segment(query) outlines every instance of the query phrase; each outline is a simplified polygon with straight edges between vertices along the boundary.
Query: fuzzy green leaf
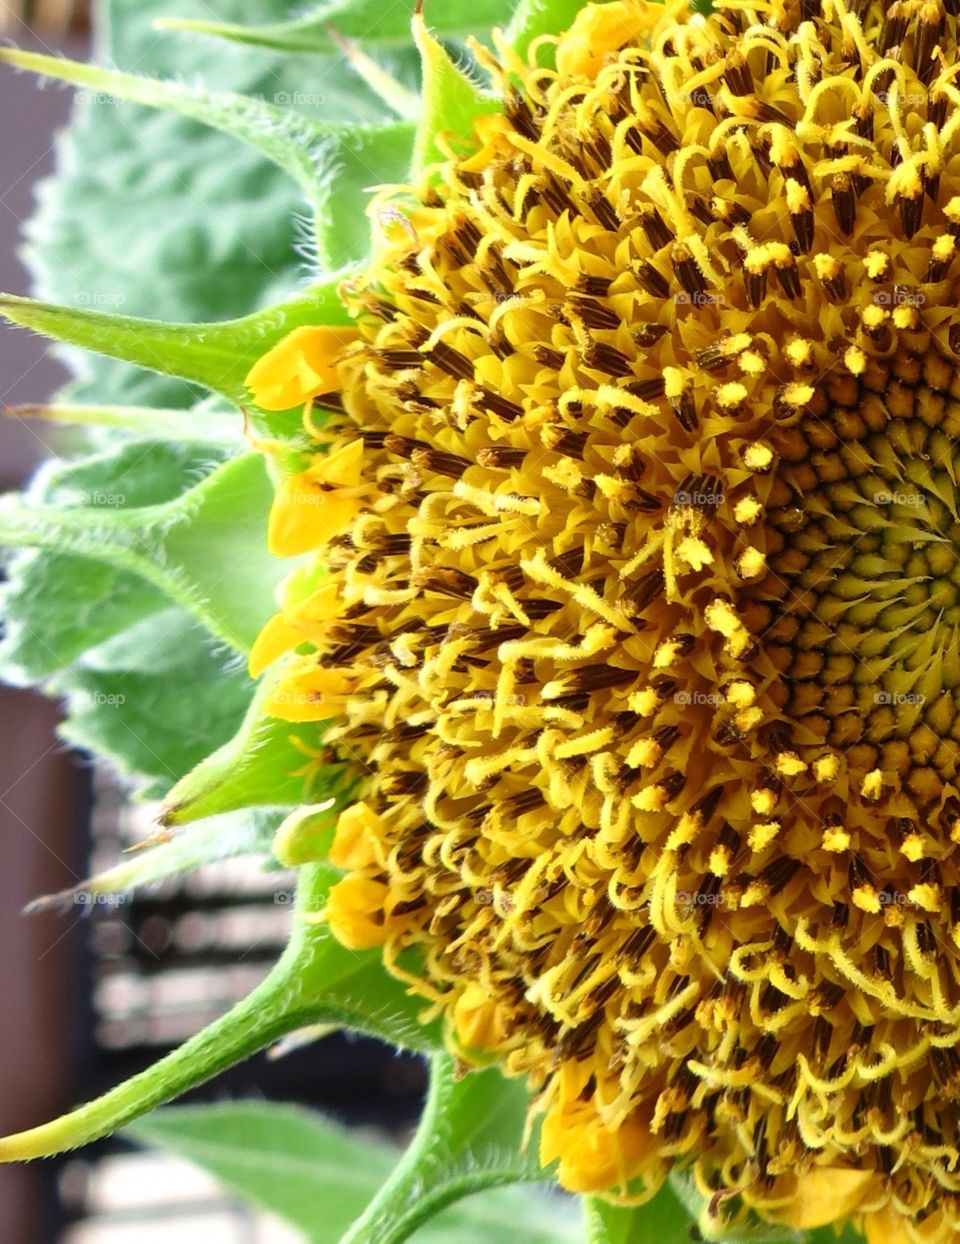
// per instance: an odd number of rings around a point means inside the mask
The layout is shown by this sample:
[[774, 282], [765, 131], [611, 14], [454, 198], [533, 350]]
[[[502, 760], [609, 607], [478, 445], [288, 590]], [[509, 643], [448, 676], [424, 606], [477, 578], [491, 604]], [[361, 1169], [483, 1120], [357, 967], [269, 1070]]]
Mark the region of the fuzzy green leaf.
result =
[[[236, 1193], [286, 1220], [314, 1244], [334, 1244], [388, 1176], [396, 1155], [391, 1148], [362, 1138], [322, 1117], [296, 1107], [268, 1102], [237, 1102], [204, 1107], [178, 1107], [161, 1110], [127, 1129], [134, 1139], [169, 1150], [210, 1172]], [[581, 1239], [576, 1218], [562, 1199], [548, 1199], [530, 1188], [504, 1188], [472, 1196], [447, 1209], [415, 1233], [415, 1244], [497, 1244], [513, 1235], [521, 1223], [524, 1244], [574, 1244]]]
[[213, 635], [245, 653], [274, 609], [273, 592], [286, 571], [285, 564], [267, 553], [264, 534], [273, 493], [262, 457], [251, 454], [226, 462], [194, 488], [170, 503], [129, 509], [109, 508], [94, 504], [69, 509], [23, 504], [12, 496], [0, 500], [0, 544], [73, 553], [143, 577], [192, 613]]
[[[410, 6], [385, 3], [381, 0], [332, 0], [293, 21], [254, 26], [205, 20], [161, 19], [157, 25], [226, 39], [243, 44], [288, 52], [334, 52], [337, 48], [330, 29], [376, 48], [400, 46], [410, 43]], [[426, 0], [426, 18], [442, 39], [461, 41], [471, 36], [483, 37], [493, 26], [502, 26], [509, 20], [514, 6], [513, 0]]]
[[[15, 683], [42, 680], [76, 661], [84, 652], [170, 605], [161, 589], [134, 572], [59, 551], [23, 550], [7, 560], [7, 581], [0, 590], [5, 632], [0, 645], [0, 676]], [[77, 461], [46, 463], [26, 493], [28, 504], [72, 509], [86, 505], [102, 511], [159, 505], [174, 499], [222, 460], [223, 448], [198, 441], [179, 444], [152, 440], [134, 440]]]
[[232, 737], [254, 691], [243, 669], [225, 657], [222, 649], [182, 609], [174, 608], [152, 615], [84, 655], [83, 662], [50, 681], [48, 690], [67, 694], [68, 715], [59, 732], [67, 741], [105, 758], [124, 776], [150, 780], [142, 794], [155, 798], [165, 793], [182, 774], [199, 763], [208, 752]]
[[536, 1143], [523, 1151], [524, 1130], [529, 1097], [522, 1081], [505, 1080], [497, 1069], [476, 1070], [458, 1078], [454, 1061], [445, 1054], [433, 1058], [430, 1092], [416, 1135], [385, 1185], [344, 1238], [341, 1244], [400, 1244], [445, 1207], [467, 1195], [513, 1182], [545, 1180], [546, 1176], [536, 1158]]

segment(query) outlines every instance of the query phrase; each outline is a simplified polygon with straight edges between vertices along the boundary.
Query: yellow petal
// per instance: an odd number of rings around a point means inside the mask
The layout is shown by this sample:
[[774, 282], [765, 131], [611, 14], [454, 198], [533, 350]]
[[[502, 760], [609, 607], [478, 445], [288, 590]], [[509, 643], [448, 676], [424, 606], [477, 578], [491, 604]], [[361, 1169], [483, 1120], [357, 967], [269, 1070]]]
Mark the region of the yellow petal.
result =
[[648, 6], [617, 0], [617, 2], [586, 5], [581, 9], [572, 25], [562, 38], [558, 46], [556, 57], [558, 71], [562, 77], [581, 75], [590, 78], [595, 78], [611, 52], [628, 45], [643, 45], [644, 35], [655, 22], [646, 11]]
[[863, 1221], [867, 1244], [913, 1244], [913, 1238], [908, 1231], [906, 1219], [889, 1206], [881, 1211], [865, 1215]]
[[333, 452], [321, 456], [305, 473], [313, 480], [331, 485], [347, 487], [356, 487], [360, 484], [364, 445], [363, 440], [359, 437], [341, 446]]
[[268, 714], [282, 720], [299, 722], [327, 720], [338, 716], [342, 713], [346, 700], [353, 691], [353, 686], [347, 675], [340, 671], [321, 668], [312, 663], [312, 659], [307, 658], [303, 666], [297, 670], [273, 691], [265, 706]]
[[317, 326], [302, 326], [290, 332], [252, 366], [244, 382], [251, 391], [255, 404], [264, 410], [277, 411], [300, 406], [318, 394], [338, 389], [340, 385], [335, 363], [346, 347], [356, 339], [358, 333], [351, 327]]
[[384, 836], [380, 819], [368, 805], [361, 801], [346, 809], [338, 818], [333, 842], [329, 854], [330, 861], [339, 868], [358, 870], [383, 862], [383, 851], [376, 849]]
[[875, 1175], [869, 1171], [821, 1167], [814, 1169], [799, 1177], [794, 1205], [782, 1217], [788, 1225], [801, 1230], [812, 1230], [847, 1218], [854, 1214], [861, 1203]]
[[260, 674], [280, 656], [302, 642], [302, 635], [288, 623], [284, 615], [280, 613], [271, 617], [261, 630], [254, 643], [248, 658], [248, 670], [251, 678], [258, 678]]
[[336, 489], [330, 490], [315, 480], [309, 472], [302, 472], [286, 478], [278, 489], [271, 508], [268, 531], [268, 544], [271, 552], [279, 557], [295, 556], [318, 548], [347, 529], [360, 509], [360, 499]]
[[359, 875], [350, 875], [330, 889], [325, 917], [335, 937], [349, 949], [360, 950], [382, 945], [389, 934], [390, 928], [384, 913], [389, 894], [388, 886], [382, 882]]

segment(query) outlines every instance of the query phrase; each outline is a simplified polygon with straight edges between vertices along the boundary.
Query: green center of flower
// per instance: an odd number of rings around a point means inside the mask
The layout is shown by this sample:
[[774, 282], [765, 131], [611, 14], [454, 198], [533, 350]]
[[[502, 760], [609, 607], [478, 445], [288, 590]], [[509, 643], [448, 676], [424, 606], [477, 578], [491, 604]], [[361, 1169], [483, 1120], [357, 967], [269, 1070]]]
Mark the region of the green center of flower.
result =
[[882, 393], [848, 385], [852, 406], [840, 405], [833, 396], [824, 414], [809, 413], [783, 438], [779, 507], [772, 511], [772, 584], [778, 608], [763, 643], [784, 680], [781, 709], [798, 728], [797, 744], [825, 744], [845, 752], [851, 765], [864, 774], [877, 768], [900, 774], [917, 794], [935, 795], [941, 783], [955, 779], [960, 753], [960, 634], [960, 501], [957, 484], [960, 461], [955, 439], [945, 428], [960, 419], [960, 404], [949, 393], [954, 374], [938, 364], [935, 376], [924, 377], [920, 363], [900, 360], [899, 372]]

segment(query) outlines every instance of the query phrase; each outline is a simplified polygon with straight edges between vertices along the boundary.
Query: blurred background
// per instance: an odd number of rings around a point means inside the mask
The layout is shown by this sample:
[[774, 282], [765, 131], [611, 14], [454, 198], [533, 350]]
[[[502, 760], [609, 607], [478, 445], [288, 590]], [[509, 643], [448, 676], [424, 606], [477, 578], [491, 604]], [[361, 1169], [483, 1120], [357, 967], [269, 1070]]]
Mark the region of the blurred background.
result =
[[[5, 866], [0, 870], [0, 1049], [0, 1129], [4, 1133], [36, 1124], [98, 1093], [145, 1066], [238, 1001], [265, 974], [285, 939], [289, 911], [275, 897], [286, 879], [241, 859], [205, 869], [183, 882], [168, 883], [131, 902], [92, 907], [71, 901], [57, 909], [23, 915], [32, 899], [72, 887], [151, 831], [152, 807], [128, 804], [118, 784], [57, 741], [55, 705], [31, 693], [0, 686], [0, 832]], [[293, 1239], [289, 1230], [245, 1207], [188, 1164], [111, 1141], [69, 1158], [13, 1168], [0, 1166], [0, 1244], [146, 1244], [169, 1239], [217, 1244], [276, 1244]], [[190, 1100], [258, 1096], [312, 1104], [350, 1123], [401, 1139], [418, 1112], [425, 1080], [422, 1065], [368, 1042], [333, 1036], [277, 1059], [261, 1056], [221, 1077]], [[69, 116], [70, 92], [38, 88], [30, 76], [2, 70], [0, 79], [0, 259], [0, 289], [29, 293], [29, 277], [17, 255], [23, 221], [30, 215], [37, 183], [51, 170], [54, 136]], [[24, 47], [83, 58], [90, 46], [86, 5], [62, 0], [0, 1], [0, 33]], [[41, 339], [9, 326], [0, 330], [0, 407], [44, 401], [66, 380], [66, 373]], [[19, 487], [43, 457], [56, 450], [48, 428], [8, 414], [0, 420], [0, 491]]]

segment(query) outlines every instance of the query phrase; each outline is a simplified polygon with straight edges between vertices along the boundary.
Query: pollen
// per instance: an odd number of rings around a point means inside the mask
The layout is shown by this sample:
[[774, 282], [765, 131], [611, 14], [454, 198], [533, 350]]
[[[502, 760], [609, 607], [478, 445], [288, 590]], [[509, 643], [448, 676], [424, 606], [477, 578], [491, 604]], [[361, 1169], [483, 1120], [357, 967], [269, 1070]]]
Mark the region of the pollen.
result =
[[341, 814], [330, 859], [343, 871], [323, 918], [348, 947], [381, 947], [386, 965], [443, 1017], [449, 1045], [465, 1063], [493, 1058], [528, 1083], [545, 1161], [568, 1188], [633, 1201], [652, 1194], [676, 1164], [687, 1166], [729, 1226], [758, 1218], [804, 1230], [853, 1215], [872, 1241], [954, 1242], [960, 1232], [960, 380], [960, 114], [957, 4], [735, 0], [693, 17], [684, 4], [587, 4], [567, 35], [525, 67], [505, 45], [476, 54], [504, 97], [503, 112], [477, 121], [471, 151], [437, 162], [416, 185], [378, 189], [371, 210], [375, 258], [340, 290], [354, 327], [295, 331], [255, 365], [248, 382], [263, 407], [306, 405], [304, 462], [279, 487], [270, 542], [324, 574], [303, 574], [255, 648], [256, 668], [276, 662], [270, 709], [281, 718], [326, 720], [325, 743], [354, 767], [361, 804]]

